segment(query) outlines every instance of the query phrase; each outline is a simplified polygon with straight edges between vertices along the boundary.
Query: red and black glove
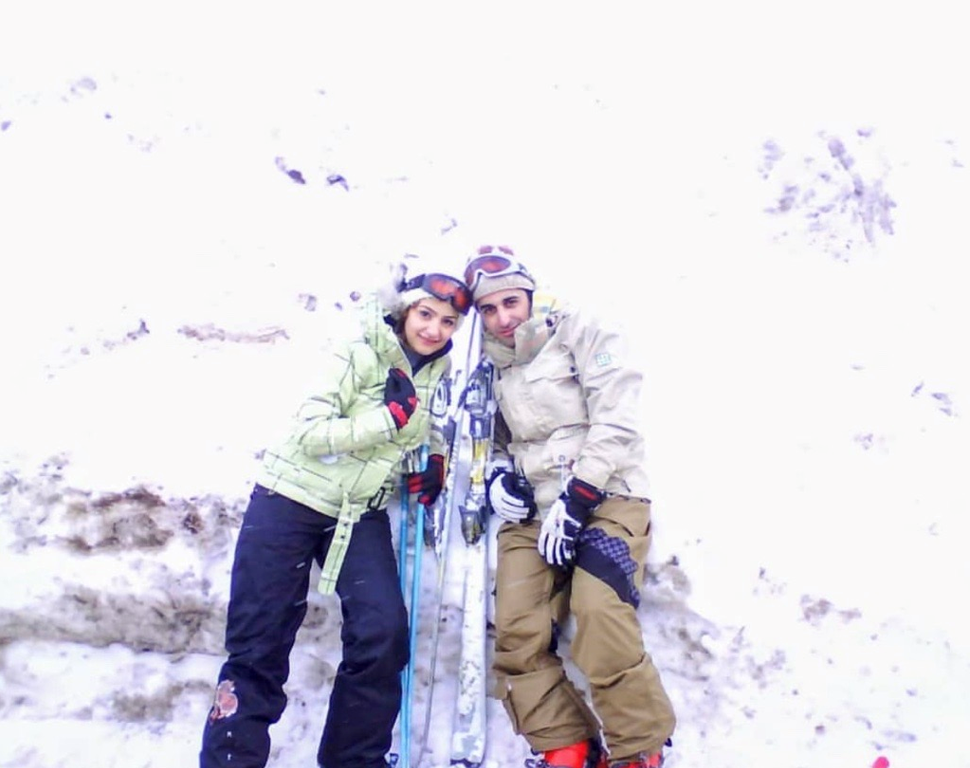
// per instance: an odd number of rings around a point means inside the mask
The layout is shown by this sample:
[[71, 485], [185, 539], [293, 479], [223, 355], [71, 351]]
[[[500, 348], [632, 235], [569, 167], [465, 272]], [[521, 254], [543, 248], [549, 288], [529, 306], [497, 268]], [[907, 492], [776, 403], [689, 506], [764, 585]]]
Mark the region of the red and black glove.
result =
[[418, 494], [418, 502], [426, 506], [434, 504], [444, 485], [445, 473], [445, 464], [444, 457], [439, 454], [431, 454], [428, 459], [427, 467], [424, 471], [407, 474], [407, 485], [409, 494]]
[[384, 403], [389, 410], [398, 430], [402, 429], [408, 422], [410, 417], [414, 412], [417, 406], [417, 398], [415, 389], [412, 382], [404, 371], [394, 367], [389, 372], [385, 385], [384, 396]]

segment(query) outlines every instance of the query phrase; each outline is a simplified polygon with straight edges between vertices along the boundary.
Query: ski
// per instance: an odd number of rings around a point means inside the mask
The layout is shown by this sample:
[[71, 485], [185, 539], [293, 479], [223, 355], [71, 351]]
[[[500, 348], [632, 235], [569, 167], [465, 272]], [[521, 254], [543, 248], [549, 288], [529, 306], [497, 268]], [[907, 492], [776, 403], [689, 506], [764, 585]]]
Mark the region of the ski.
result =
[[[447, 449], [445, 486], [434, 506], [422, 510], [424, 521], [415, 537], [415, 546], [419, 546], [421, 532], [424, 545], [432, 548], [437, 559], [437, 577], [434, 597], [429, 684], [423, 729], [412, 753], [411, 738], [414, 673], [411, 664], [404, 674], [405, 694], [402, 703], [401, 752], [388, 755], [390, 764], [405, 768], [419, 768], [426, 750], [432, 712], [438, 640], [448, 556], [454, 547], [448, 545], [456, 507], [465, 547], [453, 554], [462, 554], [462, 625], [457, 697], [450, 746], [450, 764], [476, 768], [483, 765], [486, 745], [487, 619], [488, 560], [486, 528], [485, 473], [490, 456], [495, 404], [492, 395], [492, 365], [482, 359], [476, 314], [473, 320], [472, 339], [467, 355], [465, 381], [456, 402], [452, 404], [451, 380], [436, 394], [437, 406], [432, 409], [443, 429]], [[470, 442], [472, 456], [469, 461], [462, 461], [462, 447]], [[412, 654], [415, 650], [416, 640], [412, 634]], [[413, 598], [410, 612], [417, 612]], [[455, 377], [459, 382], [462, 370]]]
[[464, 408], [468, 418], [468, 428], [472, 449], [468, 488], [460, 510], [461, 531], [465, 541], [464, 566], [463, 616], [457, 700], [451, 742], [450, 764], [474, 768], [483, 764], [486, 744], [487, 616], [488, 558], [486, 528], [485, 471], [490, 456], [495, 407], [492, 391], [492, 365], [483, 358], [470, 376], [466, 390]]
[[[456, 506], [456, 486], [460, 465], [460, 448], [464, 410], [465, 390], [463, 389], [456, 404], [451, 405], [451, 387], [453, 383], [449, 382], [446, 405], [448, 412], [444, 427], [445, 443], [448, 447], [444, 488], [433, 506], [426, 510], [425, 545], [431, 548], [436, 558], [437, 564], [430, 647], [428, 692], [423, 727], [419, 739], [414, 766], [418, 768], [424, 755], [430, 730], [435, 687], [436, 665], [449, 550], [449, 535]], [[456, 371], [454, 383], [460, 383], [463, 371]]]

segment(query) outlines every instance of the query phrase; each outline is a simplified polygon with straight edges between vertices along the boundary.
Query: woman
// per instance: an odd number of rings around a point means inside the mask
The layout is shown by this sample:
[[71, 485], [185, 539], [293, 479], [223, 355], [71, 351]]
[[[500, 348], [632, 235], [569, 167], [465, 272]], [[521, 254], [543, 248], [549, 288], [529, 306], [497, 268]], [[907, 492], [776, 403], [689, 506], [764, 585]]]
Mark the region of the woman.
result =
[[408, 618], [400, 589], [386, 504], [393, 494], [405, 455], [429, 442], [428, 468], [407, 475], [408, 488], [423, 504], [433, 504], [444, 480], [443, 437], [432, 426], [429, 408], [438, 383], [449, 372], [451, 341], [472, 301], [464, 282], [443, 273], [426, 273], [406, 281], [402, 278], [362, 306], [360, 332], [337, 346], [312, 395], [302, 403], [286, 439], [266, 452], [239, 534], [233, 566], [226, 635], [228, 658], [222, 668], [202, 739], [200, 768], [263, 768], [270, 752], [269, 726], [278, 721], [287, 703], [283, 688], [289, 672], [288, 657], [306, 610], [312, 559], [321, 564], [320, 592], [338, 594], [341, 600], [343, 658], [336, 675], [317, 761], [324, 768], [384, 768], [401, 699], [401, 672], [408, 660]]

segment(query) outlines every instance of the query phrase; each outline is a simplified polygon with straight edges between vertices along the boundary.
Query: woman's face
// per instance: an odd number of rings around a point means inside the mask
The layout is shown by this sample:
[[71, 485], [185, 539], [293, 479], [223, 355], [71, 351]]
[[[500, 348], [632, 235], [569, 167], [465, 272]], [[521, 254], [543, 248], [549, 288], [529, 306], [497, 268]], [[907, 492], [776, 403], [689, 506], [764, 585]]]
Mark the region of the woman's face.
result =
[[421, 299], [409, 307], [405, 315], [403, 333], [406, 344], [417, 353], [424, 356], [432, 354], [442, 349], [458, 328], [459, 320], [457, 312], [449, 302], [430, 297]]

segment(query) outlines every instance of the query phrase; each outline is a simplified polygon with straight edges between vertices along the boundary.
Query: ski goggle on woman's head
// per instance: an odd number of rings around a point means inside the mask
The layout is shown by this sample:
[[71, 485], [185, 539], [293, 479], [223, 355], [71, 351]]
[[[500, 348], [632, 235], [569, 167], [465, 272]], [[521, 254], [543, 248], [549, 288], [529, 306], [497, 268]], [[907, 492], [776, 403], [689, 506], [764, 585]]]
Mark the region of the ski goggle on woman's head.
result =
[[457, 312], [463, 315], [467, 315], [472, 303], [472, 294], [468, 287], [458, 279], [441, 273], [427, 273], [415, 277], [405, 283], [401, 288], [401, 292], [420, 289], [441, 300], [449, 302]]
[[491, 277], [499, 277], [514, 274], [521, 274], [534, 281], [527, 269], [520, 263], [514, 260], [515, 255], [512, 249], [507, 246], [498, 246], [484, 245], [478, 248], [478, 255], [472, 258], [466, 266], [464, 274], [465, 282], [473, 295], [482, 276]]

